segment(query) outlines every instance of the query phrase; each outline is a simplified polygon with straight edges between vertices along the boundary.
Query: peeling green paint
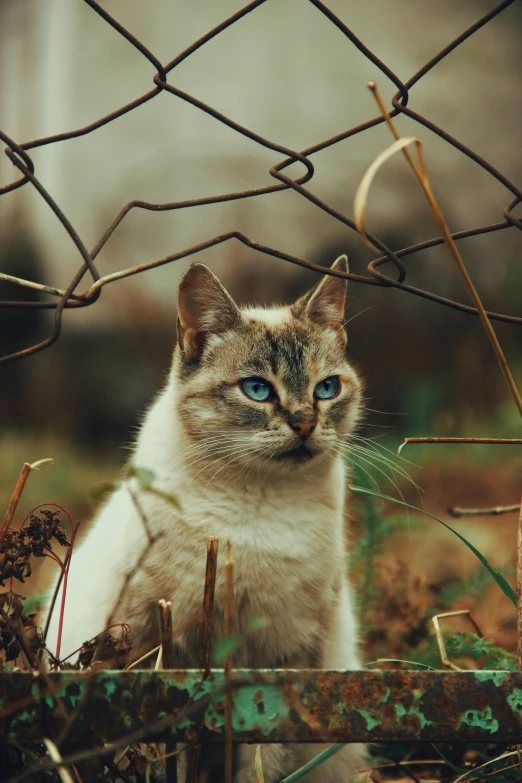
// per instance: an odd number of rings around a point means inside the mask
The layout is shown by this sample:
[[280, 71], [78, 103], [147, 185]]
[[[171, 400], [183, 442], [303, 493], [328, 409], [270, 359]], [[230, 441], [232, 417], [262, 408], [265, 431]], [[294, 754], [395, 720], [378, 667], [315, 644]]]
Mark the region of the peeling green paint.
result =
[[505, 671], [476, 671], [475, 674], [478, 680], [482, 682], [492, 681], [499, 688], [505, 680], [509, 673]]
[[467, 710], [461, 717], [460, 725], [465, 724], [474, 727], [478, 727], [490, 732], [491, 734], [495, 734], [498, 730], [499, 726], [498, 721], [494, 718], [490, 705], [481, 710]]
[[512, 710], [522, 717], [522, 688], [514, 688], [508, 696], [506, 700]]
[[419, 704], [422, 700], [424, 695], [424, 691], [418, 691], [413, 694], [414, 703], [408, 708], [401, 704], [396, 704], [395, 709], [396, 715], [399, 720], [408, 715], [413, 715], [417, 717], [419, 721], [421, 730], [428, 726], [433, 725], [433, 721], [427, 719], [421, 710]]
[[380, 699], [379, 704], [382, 704], [387, 703], [391, 693], [391, 689], [388, 687], [386, 687], [385, 692], [382, 698]]
[[232, 725], [234, 730], [251, 730], [257, 727], [268, 734], [275, 728], [275, 722], [279, 723], [288, 717], [289, 708], [280, 690], [272, 686], [263, 685], [262, 690], [263, 696], [261, 700], [255, 700], [256, 693], [260, 690], [259, 686], [247, 686], [236, 693], [233, 699], [234, 709]]
[[104, 684], [106, 693], [109, 698], [116, 692], [116, 682], [114, 678], [108, 678], [104, 679]]
[[368, 711], [363, 709], [359, 709], [358, 711], [361, 716], [365, 719], [367, 728], [370, 731], [377, 726], [381, 725], [382, 721], [375, 719]]
[[408, 708], [406, 708], [401, 704], [395, 705], [395, 709], [397, 717], [399, 720], [408, 715], [415, 715], [419, 720], [421, 730], [427, 726], [433, 725], [432, 721], [428, 720], [420, 710], [418, 706], [414, 705]]
[[[346, 740], [364, 742], [403, 740], [456, 741], [461, 740], [519, 742], [522, 717], [522, 673], [499, 671], [431, 672], [383, 670], [378, 672], [352, 671], [293, 671], [237, 670], [232, 674], [237, 686], [233, 693], [233, 731], [235, 740], [245, 742], [342, 742]], [[53, 685], [52, 691], [42, 679], [23, 673], [0, 673], [0, 701], [19, 706], [0, 717], [0, 734], [23, 747], [45, 736], [46, 726], [42, 716], [61, 725], [60, 700], [67, 710], [80, 710], [71, 732], [91, 733], [96, 740], [110, 742], [125, 732], [173, 718], [170, 735], [178, 742], [191, 741], [203, 722], [208, 741], [221, 738], [224, 725], [224, 670], [213, 670], [206, 679], [201, 670], [144, 671], [107, 671], [85, 676], [75, 672], [51, 672], [47, 676]], [[177, 713], [184, 705], [205, 700], [205, 709]], [[93, 705], [96, 709], [96, 720], [92, 720]]]

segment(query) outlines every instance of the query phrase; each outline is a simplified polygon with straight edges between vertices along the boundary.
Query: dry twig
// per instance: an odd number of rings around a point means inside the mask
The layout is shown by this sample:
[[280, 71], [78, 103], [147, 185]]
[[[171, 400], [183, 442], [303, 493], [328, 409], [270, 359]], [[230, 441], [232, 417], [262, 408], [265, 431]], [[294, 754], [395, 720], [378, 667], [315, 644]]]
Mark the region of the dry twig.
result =
[[447, 509], [448, 513], [455, 518], [470, 516], [502, 515], [503, 514], [519, 511], [521, 507], [520, 504], [515, 504], [511, 505], [480, 508], [471, 508], [451, 507]]
[[417, 156], [417, 165], [414, 161], [390, 116], [374, 81], [368, 83], [368, 86], [373, 93], [379, 108], [398, 144], [402, 143], [402, 151], [426, 196], [435, 221], [446, 243], [476, 309], [489, 341], [495, 353], [498, 362], [512, 396], [520, 414], [522, 417], [522, 401], [508, 364], [490, 320], [463, 261], [459, 251], [432, 190], [423, 159], [422, 144], [421, 140], [414, 140]]
[[404, 439], [403, 443], [399, 446], [397, 454], [398, 459], [404, 447], [409, 444], [476, 444], [499, 445], [522, 445], [522, 439], [518, 438], [510, 439], [498, 438], [448, 437], [409, 437]]
[[[162, 669], [173, 669], [175, 665], [172, 617], [172, 608], [171, 601], [159, 600], [159, 609], [162, 663]], [[165, 757], [166, 783], [177, 783], [177, 753], [176, 743], [171, 740], [167, 740], [165, 744]]]
[[519, 671], [522, 671], [522, 500], [520, 506], [520, 515], [518, 521], [517, 550], [517, 639], [518, 665]]
[[[233, 632], [234, 583], [233, 570], [232, 550], [230, 539], [227, 542], [227, 557], [225, 571], [225, 635], [230, 637]], [[232, 690], [227, 688], [225, 694], [225, 783], [232, 783], [233, 752], [232, 733], [232, 719], [233, 697]], [[232, 653], [229, 653], [224, 662], [224, 669], [227, 683], [231, 674], [232, 666]]]
[[432, 620], [435, 630], [438, 647], [442, 664], [455, 671], [461, 671], [460, 667], [452, 663], [449, 659], [447, 655], [444, 639], [439, 623], [439, 619], [465, 615], [467, 615], [479, 636], [483, 638], [483, 634], [480, 628], [472, 616], [469, 610], [459, 610], [435, 615]]
[[[210, 536], [207, 543], [207, 555], [203, 604], [203, 612], [201, 633], [200, 666], [205, 672], [205, 677], [210, 673], [212, 623], [214, 606], [216, 574], [217, 573], [218, 537]], [[189, 750], [187, 765], [186, 783], [196, 783], [201, 752], [201, 743], [197, 743]]]

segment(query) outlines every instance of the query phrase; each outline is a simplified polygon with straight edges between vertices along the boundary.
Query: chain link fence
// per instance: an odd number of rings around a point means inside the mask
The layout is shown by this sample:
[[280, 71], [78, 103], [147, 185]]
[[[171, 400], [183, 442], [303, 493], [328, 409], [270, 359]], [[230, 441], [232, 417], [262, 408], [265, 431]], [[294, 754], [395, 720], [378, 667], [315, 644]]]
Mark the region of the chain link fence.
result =
[[[169, 82], [169, 74], [208, 42], [249, 14], [253, 14], [267, 0], [255, 0], [212, 29], [166, 64], [162, 64], [153, 53], [94, 0], [83, 0], [109, 25], [131, 44], [154, 68], [151, 89], [85, 127], [22, 143], [9, 137], [0, 129], [0, 137], [6, 145], [5, 154], [22, 175], [0, 189], [0, 195], [6, 195], [21, 187], [33, 187], [49, 206], [74, 243], [78, 253], [78, 265], [67, 286], [63, 289], [0, 273], [0, 279], [27, 289], [35, 289], [48, 297], [48, 301], [0, 301], [1, 308], [54, 310], [54, 323], [50, 334], [43, 340], [0, 358], [1, 363], [23, 358], [48, 347], [59, 338], [64, 310], [93, 306], [99, 298], [103, 287], [109, 283], [185, 258], [234, 239], [264, 254], [325, 274], [323, 267], [252, 240], [242, 232], [232, 231], [205, 239], [178, 252], [101, 277], [96, 265], [97, 257], [117, 228], [133, 209], [160, 211], [186, 209], [221, 202], [252, 198], [291, 189], [352, 231], [356, 231], [353, 219], [317, 196], [307, 187], [314, 175], [314, 158], [322, 151], [384, 122], [383, 116], [377, 116], [300, 151], [290, 149], [258, 134]], [[40, 181], [30, 153], [35, 149], [89, 134], [158, 97], [163, 92], [190, 104], [254, 143], [282, 155], [282, 160], [269, 170], [276, 183], [270, 186], [215, 195], [204, 198], [156, 204], [136, 199], [125, 204], [90, 251], [63, 211]], [[452, 234], [455, 240], [522, 227], [522, 221], [512, 214], [522, 198], [522, 191], [504, 173], [423, 114], [410, 107], [424, 77], [467, 40], [516, 1], [505, 0], [465, 30], [419, 70], [404, 82], [320, 0], [308, 0], [346, 37], [346, 46], [354, 46], [398, 89], [392, 100], [391, 117], [403, 114], [434, 133], [472, 160], [505, 188], [507, 204], [498, 222], [475, 226]], [[443, 237], [436, 236], [392, 252], [376, 235], [367, 235], [381, 255], [368, 264], [366, 275], [349, 273], [346, 278], [366, 285], [398, 288], [411, 294], [472, 315], [478, 314], [473, 307], [408, 283], [406, 258], [443, 243]], [[490, 319], [515, 324], [522, 324], [522, 317], [489, 311]], [[284, 170], [296, 163], [302, 166], [302, 175], [292, 180]]]
[[[94, 0], [83, 1], [142, 55], [151, 65], [151, 89], [85, 127], [21, 143], [0, 130], [7, 156], [20, 175], [0, 189], [2, 197], [22, 187], [34, 188], [72, 239], [77, 251], [77, 265], [65, 289], [1, 273], [0, 280], [18, 285], [21, 290], [34, 289], [47, 297], [47, 301], [14, 300], [0, 301], [0, 307], [27, 311], [37, 309], [54, 310], [54, 324], [46, 338], [11, 354], [0, 357], [0, 364], [27, 357], [52, 345], [60, 336], [64, 311], [93, 306], [97, 302], [105, 285], [190, 256], [234, 239], [262, 254], [324, 274], [334, 274], [365, 285], [397, 289], [471, 315], [479, 315], [474, 307], [408, 283], [407, 259], [429, 248], [443, 244], [444, 238], [438, 235], [393, 252], [377, 235], [366, 234], [381, 254], [367, 265], [367, 275], [334, 273], [317, 264], [259, 243], [239, 231], [231, 231], [202, 240], [175, 253], [102, 276], [95, 261], [117, 228], [134, 209], [162, 212], [259, 197], [291, 189], [349, 230], [357, 232], [354, 220], [312, 192], [309, 185], [314, 176], [314, 161], [321, 152], [385, 122], [381, 114], [299, 151], [261, 136], [171, 83], [169, 75], [203, 46], [251, 13], [254, 20], [256, 10], [267, 0], [255, 0], [206, 33], [168, 63], [164, 63]], [[92, 133], [157, 98], [163, 92], [192, 105], [250, 141], [280, 155], [282, 159], [268, 170], [275, 183], [265, 187], [219, 194], [203, 198], [161, 203], [134, 200], [124, 204], [90, 251], [64, 212], [64, 205], [57, 203], [41, 182], [30, 151]], [[515, 741], [519, 729], [510, 719], [512, 709], [520, 713], [520, 675], [497, 672], [498, 677], [462, 677], [463, 673], [429, 673], [423, 676], [429, 710], [407, 733], [396, 717], [404, 700], [403, 715], [420, 716], [417, 702], [412, 702], [412, 693], [419, 693], [421, 675], [403, 672], [379, 673], [351, 673], [359, 694], [337, 734], [315, 716], [316, 724], [299, 714], [290, 727], [284, 723], [277, 740], [340, 741], [345, 731], [358, 741], [373, 741], [372, 729], [381, 725], [376, 738], [444, 740], [449, 739]], [[505, 189], [507, 205], [495, 223], [474, 226], [451, 235], [456, 242], [470, 237], [522, 228], [522, 221], [513, 214], [522, 197], [522, 191], [505, 174], [415, 108], [415, 96], [427, 74], [478, 31], [513, 4], [516, 0], [504, 0], [453, 40], [404, 82], [320, 0], [307, 0], [346, 38], [346, 46], [353, 46], [397, 88], [390, 107], [391, 118], [402, 114], [434, 133], [486, 172]], [[322, 687], [314, 674], [309, 684], [310, 691], [325, 695], [325, 709], [337, 701], [346, 710], [342, 673], [336, 678], [323, 672]], [[489, 712], [481, 723], [481, 713], [456, 727], [452, 721], [458, 708], [466, 716], [467, 699], [487, 700]], [[12, 688], [13, 704], [25, 702], [27, 688], [33, 688], [27, 679], [5, 679], [5, 687]], [[390, 717], [384, 699], [374, 699], [375, 691], [365, 691], [371, 681], [389, 690], [396, 708]], [[490, 320], [522, 325], [522, 316], [488, 311]], [[108, 722], [102, 741], [112, 741], [122, 726], [109, 727], [115, 713], [107, 710]], [[30, 768], [11, 780], [36, 779], [39, 770]], [[294, 163], [303, 167], [300, 176], [292, 179], [285, 171]], [[259, 728], [248, 739], [262, 742], [268, 739]], [[65, 768], [61, 759], [48, 761], [46, 769]], [[34, 706], [34, 722], [39, 725], [41, 698]], [[153, 705], [159, 714], [164, 709], [164, 702], [158, 697]], [[121, 686], [123, 675], [117, 675], [112, 695]], [[136, 679], [139, 697], [141, 682], [150, 675], [140, 674]], [[113, 709], [118, 700], [107, 697], [107, 705]], [[67, 707], [78, 718], [73, 700]], [[149, 734], [141, 726], [138, 739]], [[515, 707], [508, 701], [518, 692]], [[167, 675], [151, 675], [161, 682]], [[326, 720], [326, 712], [321, 712], [319, 717]], [[50, 709], [56, 712], [58, 701]]]

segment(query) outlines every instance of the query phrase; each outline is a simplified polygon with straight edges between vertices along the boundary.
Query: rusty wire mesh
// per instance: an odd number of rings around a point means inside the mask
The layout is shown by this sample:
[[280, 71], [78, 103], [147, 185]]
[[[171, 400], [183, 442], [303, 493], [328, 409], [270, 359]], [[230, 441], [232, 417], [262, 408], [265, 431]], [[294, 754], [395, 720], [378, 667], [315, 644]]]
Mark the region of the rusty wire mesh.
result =
[[[156, 56], [94, 0], [84, 0], [89, 6], [148, 60], [156, 72], [152, 77], [153, 87], [132, 101], [82, 128], [18, 144], [0, 130], [0, 137], [7, 146], [4, 152], [21, 174], [19, 178], [1, 188], [0, 195], [5, 195], [28, 184], [32, 185], [47, 203], [75, 244], [81, 261], [65, 290], [1, 274], [1, 279], [54, 296], [54, 301], [0, 301], [0, 307], [26, 309], [50, 309], [55, 311], [53, 328], [50, 335], [40, 342], [0, 358], [0, 364], [25, 357], [48, 347], [60, 336], [63, 310], [92, 306], [99, 298], [102, 287], [108, 283], [187, 257], [219, 244], [235, 239], [262, 253], [318, 272], [332, 274], [323, 267], [254, 241], [239, 231], [231, 231], [202, 241], [177, 252], [112, 274], [100, 276], [95, 263], [96, 258], [115, 230], [133, 208], [156, 211], [176, 210], [253, 197], [291, 189], [350, 229], [356, 231], [353, 220], [311, 192], [306, 186], [314, 176], [313, 155], [384, 122], [383, 116], [377, 116], [300, 151], [292, 150], [259, 135], [216, 110], [196, 97], [179, 89], [168, 81], [168, 75], [209, 41], [267, 1], [254, 0], [204, 35], [166, 64], [162, 64]], [[282, 160], [270, 169], [270, 174], [277, 182], [270, 186], [215, 195], [210, 197], [156, 204], [136, 199], [125, 204], [90, 251], [62, 210], [37, 177], [29, 150], [89, 134], [157, 97], [161, 92], [167, 92], [199, 109], [255, 143], [282, 155]], [[410, 92], [442, 60], [516, 0], [505, 0], [465, 30], [404, 83], [320, 0], [309, 0], [346, 38], [347, 45], [353, 45], [396, 86], [397, 91], [392, 100], [391, 116], [404, 114], [430, 130], [472, 160], [507, 189], [509, 202], [503, 212], [503, 219], [491, 224], [475, 226], [452, 234], [455, 240], [513, 228], [522, 229], [522, 221], [512, 213], [522, 199], [522, 191], [493, 165], [425, 116], [409, 107]], [[444, 242], [442, 237], [434, 237], [393, 252], [377, 237], [368, 233], [369, 238], [382, 254], [368, 264], [367, 275], [332, 273], [366, 285], [398, 288], [409, 293], [473, 315], [478, 313], [474, 308], [407, 283], [407, 269], [402, 259]], [[490, 319], [521, 325], [522, 317], [489, 311]], [[292, 179], [283, 172], [293, 163], [301, 163], [305, 170], [299, 178]], [[87, 274], [91, 278], [88, 287], [78, 293], [79, 285]], [[393, 274], [385, 274], [381, 267], [389, 263], [395, 268]]]
[[[0, 130], [0, 137], [6, 145], [5, 154], [22, 175], [0, 189], [0, 196], [31, 184], [46, 202], [75, 244], [79, 255], [78, 265], [64, 290], [0, 274], [0, 278], [17, 284], [22, 288], [35, 288], [55, 299], [46, 301], [0, 301], [0, 307], [24, 310], [45, 309], [56, 311], [51, 333], [42, 341], [0, 358], [0, 364], [29, 356], [52, 345], [60, 336], [63, 310], [91, 306], [99, 299], [103, 285], [195, 254], [219, 244], [235, 239], [264, 254], [325, 274], [333, 274], [321, 266], [258, 243], [238, 231], [232, 231], [203, 240], [175, 253], [102, 277], [96, 266], [96, 259], [116, 229], [133, 209], [164, 211], [191, 208], [221, 202], [251, 198], [291, 189], [351, 230], [357, 231], [353, 220], [314, 194], [306, 187], [314, 175], [313, 155], [382, 123], [384, 118], [378, 115], [300, 151], [295, 151], [261, 136], [168, 82], [168, 75], [204, 45], [267, 1], [255, 0], [215, 27], [165, 65], [147, 48], [94, 0], [83, 0], [147, 60], [154, 70], [151, 89], [130, 102], [82, 128], [18, 144]], [[156, 204], [135, 199], [124, 205], [90, 251], [57, 203], [39, 180], [29, 153], [33, 149], [89, 134], [155, 98], [164, 91], [192, 105], [255, 143], [280, 154], [283, 159], [269, 170], [275, 181], [272, 186], [220, 194], [210, 197]], [[522, 191], [490, 163], [432, 121], [409, 106], [410, 91], [449, 54], [516, 1], [505, 0], [465, 30], [404, 83], [320, 0], [309, 0], [345, 37], [347, 46], [354, 46], [398, 88], [392, 100], [391, 117], [404, 114], [430, 130], [472, 160], [506, 188], [508, 203], [499, 222], [476, 226], [451, 234], [455, 240], [513, 228], [522, 229], [522, 221], [512, 214], [522, 199]], [[393, 252], [377, 237], [368, 233], [369, 238], [382, 254], [368, 264], [367, 275], [332, 273], [363, 284], [384, 287], [393, 287], [472, 315], [477, 315], [475, 308], [408, 284], [405, 258], [443, 243], [442, 237], [433, 237]], [[489, 312], [490, 319], [522, 325], [522, 317]], [[295, 162], [305, 167], [300, 177], [292, 179], [283, 172]], [[417, 675], [401, 673], [409, 693]], [[393, 738], [399, 733], [405, 739], [404, 728], [393, 725]], [[77, 291], [86, 275], [90, 280], [84, 291]], [[515, 727], [505, 719], [502, 723], [502, 732]], [[392, 263], [394, 270], [386, 275], [381, 267]], [[31, 768], [16, 778], [33, 777]], [[444, 730], [443, 722], [434, 722], [436, 731]], [[490, 728], [485, 728], [486, 738], [491, 741]], [[58, 766], [55, 761], [48, 763], [48, 769]], [[476, 729], [473, 739], [483, 739]], [[87, 753], [92, 756], [103, 753], [97, 750]], [[369, 672], [361, 676], [367, 684]], [[500, 710], [506, 706], [499, 696]]]

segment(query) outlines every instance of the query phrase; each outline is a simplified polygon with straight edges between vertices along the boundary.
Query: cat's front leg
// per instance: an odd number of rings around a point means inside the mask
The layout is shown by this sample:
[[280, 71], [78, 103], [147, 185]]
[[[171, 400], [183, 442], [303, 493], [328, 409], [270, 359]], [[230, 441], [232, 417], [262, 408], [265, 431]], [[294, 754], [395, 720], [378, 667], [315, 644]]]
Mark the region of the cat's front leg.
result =
[[[357, 624], [354, 611], [352, 594], [348, 583], [343, 577], [339, 583], [334, 606], [324, 641], [320, 668], [329, 669], [356, 670], [361, 668], [358, 652]], [[366, 746], [359, 744], [349, 744], [343, 747], [339, 746], [339, 751], [306, 776], [303, 780], [321, 783], [349, 783], [355, 774], [366, 767], [368, 763]], [[291, 746], [296, 763], [294, 769], [301, 768], [329, 746], [315, 743]]]

